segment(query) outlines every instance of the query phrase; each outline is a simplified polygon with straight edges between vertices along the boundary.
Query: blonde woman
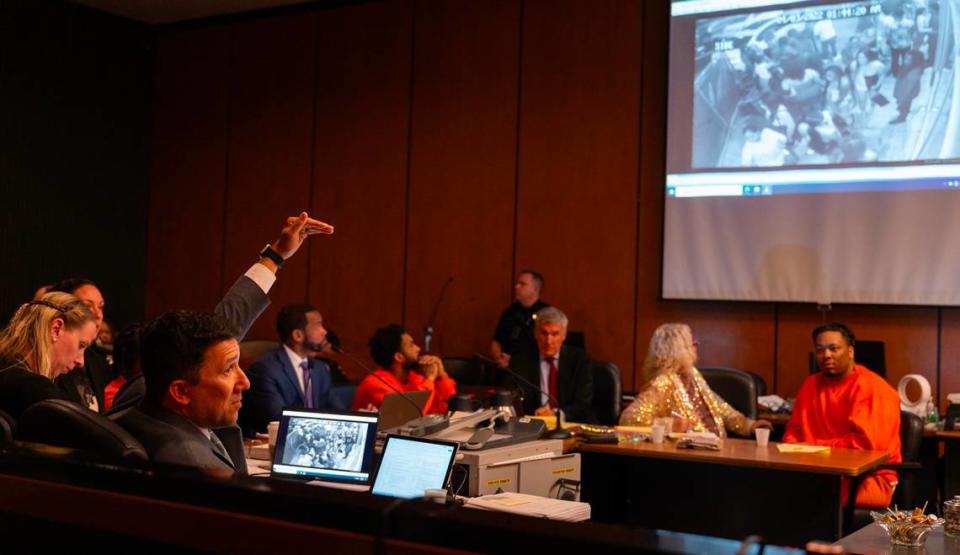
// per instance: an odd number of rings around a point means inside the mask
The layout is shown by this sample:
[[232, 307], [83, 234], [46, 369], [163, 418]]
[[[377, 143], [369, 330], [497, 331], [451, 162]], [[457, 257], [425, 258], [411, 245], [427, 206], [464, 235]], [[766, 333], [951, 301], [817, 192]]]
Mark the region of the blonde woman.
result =
[[95, 316], [86, 304], [70, 294], [56, 292], [45, 294], [39, 299], [23, 304], [14, 314], [7, 326], [0, 333], [0, 409], [17, 419], [26, 408], [40, 400], [63, 397], [53, 381], [57, 376], [84, 364], [84, 350], [94, 342], [97, 332], [97, 322]]
[[633, 402], [621, 415], [620, 425], [650, 426], [657, 417], [671, 417], [681, 421], [681, 427], [691, 431], [709, 431], [725, 438], [727, 430], [743, 436], [749, 435], [758, 427], [772, 427], [766, 420], [751, 420], [725, 402], [722, 398], [712, 391], [694, 365], [697, 359], [697, 350], [689, 325], [677, 323], [667, 323], [657, 328], [651, 339], [648, 353], [643, 368], [644, 376], [649, 380]]

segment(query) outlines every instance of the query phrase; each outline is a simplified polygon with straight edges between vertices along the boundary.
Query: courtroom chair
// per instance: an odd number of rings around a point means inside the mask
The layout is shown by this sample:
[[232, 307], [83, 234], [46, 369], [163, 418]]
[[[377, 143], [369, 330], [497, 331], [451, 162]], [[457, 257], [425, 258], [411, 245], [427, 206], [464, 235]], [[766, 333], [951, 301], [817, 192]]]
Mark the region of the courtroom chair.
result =
[[16, 433], [16, 422], [12, 416], [1, 410], [0, 411], [0, 443], [12, 441]]
[[757, 389], [755, 380], [750, 373], [738, 369], [722, 367], [704, 367], [698, 369], [711, 389], [730, 405], [750, 419], [756, 419], [758, 411], [757, 406]]
[[240, 343], [240, 356], [239, 361], [241, 368], [246, 369], [254, 362], [266, 353], [279, 347], [280, 343], [275, 340], [249, 340]]
[[458, 385], [471, 386], [489, 385], [490, 373], [488, 366], [476, 357], [450, 356], [441, 358], [444, 368], [449, 376], [456, 381]]
[[[909, 510], [923, 505], [923, 501], [932, 501], [936, 505], [935, 500], [921, 499], [918, 482], [919, 473], [922, 469], [920, 462], [920, 454], [924, 431], [924, 419], [912, 412], [900, 411], [900, 429], [901, 453], [902, 463], [885, 463], [876, 468], [881, 469], [891, 469], [897, 471], [898, 481], [890, 505], [896, 504], [901, 509]], [[865, 474], [850, 482], [850, 493], [845, 510], [844, 527], [845, 535], [853, 532], [872, 522], [868, 509], [856, 508], [854, 503], [857, 491]], [[927, 512], [937, 512], [935, 508]]]
[[[856, 363], [864, 366], [885, 379], [886, 375], [885, 346], [884, 341], [874, 340], [867, 340], [857, 339], [854, 349], [854, 358]], [[814, 374], [819, 370], [816, 363], [815, 354], [809, 351], [808, 358], [809, 370], [810, 374]]]
[[70, 401], [59, 399], [49, 399], [33, 404], [25, 410], [18, 422], [18, 439], [24, 441], [77, 449], [96, 454], [108, 459], [131, 461], [146, 461], [148, 457], [144, 447], [131, 435], [117, 424], [106, 417]]
[[758, 397], [763, 396], [767, 394], [767, 386], [765, 381], [763, 377], [753, 372], [749, 371], [745, 371], [752, 377], [755, 383]]
[[581, 349], [586, 350], [585, 332], [579, 331], [568, 331], [564, 344], [572, 347], [576, 347]]
[[591, 369], [593, 381], [593, 401], [592, 408], [600, 424], [610, 426], [617, 425], [620, 416], [622, 399], [622, 391], [621, 372], [617, 365], [611, 362], [593, 360]]

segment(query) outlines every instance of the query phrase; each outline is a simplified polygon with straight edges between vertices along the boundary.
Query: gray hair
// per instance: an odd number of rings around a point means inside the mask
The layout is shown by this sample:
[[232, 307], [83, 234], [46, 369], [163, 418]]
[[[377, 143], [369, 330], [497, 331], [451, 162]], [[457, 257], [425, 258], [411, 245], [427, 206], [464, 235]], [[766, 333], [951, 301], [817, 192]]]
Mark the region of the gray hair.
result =
[[552, 323], [560, 323], [565, 330], [568, 325], [568, 318], [561, 310], [555, 307], [549, 306], [542, 309], [535, 314], [534, 318], [538, 328], [541, 324]]

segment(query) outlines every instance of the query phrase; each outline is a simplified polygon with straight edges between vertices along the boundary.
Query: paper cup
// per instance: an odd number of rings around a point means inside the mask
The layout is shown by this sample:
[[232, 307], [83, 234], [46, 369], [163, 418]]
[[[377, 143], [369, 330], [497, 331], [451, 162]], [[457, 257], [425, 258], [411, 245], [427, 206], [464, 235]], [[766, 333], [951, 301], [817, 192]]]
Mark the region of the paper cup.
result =
[[757, 445], [761, 447], [767, 446], [769, 441], [770, 429], [766, 428], [757, 428], [754, 433], [755, 433]]
[[665, 435], [665, 428], [663, 424], [654, 424], [651, 429], [652, 435], [652, 439], [653, 443], [659, 444], [663, 442]]
[[279, 428], [279, 421], [273, 421], [267, 424], [268, 442], [271, 459], [272, 460], [275, 451]]

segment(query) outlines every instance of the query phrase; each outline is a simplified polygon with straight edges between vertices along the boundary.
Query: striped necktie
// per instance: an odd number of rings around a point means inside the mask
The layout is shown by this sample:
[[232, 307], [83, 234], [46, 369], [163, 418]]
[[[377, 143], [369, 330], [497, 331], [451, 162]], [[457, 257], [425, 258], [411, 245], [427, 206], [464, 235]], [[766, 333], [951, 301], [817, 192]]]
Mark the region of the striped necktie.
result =
[[230, 463], [231, 467], [235, 467], [234, 463], [231, 457], [227, 451], [224, 445], [215, 433], [211, 431], [210, 436], [210, 441], [212, 445], [213, 451]]
[[309, 359], [304, 358], [300, 365], [303, 379], [304, 393], [304, 404], [305, 408], [314, 408], [313, 397], [313, 391], [309, 365]]

